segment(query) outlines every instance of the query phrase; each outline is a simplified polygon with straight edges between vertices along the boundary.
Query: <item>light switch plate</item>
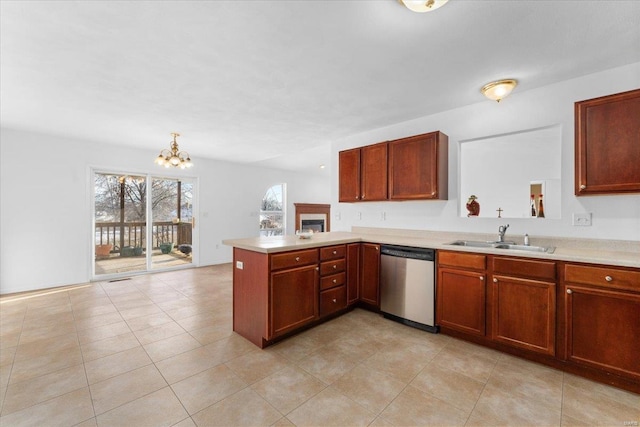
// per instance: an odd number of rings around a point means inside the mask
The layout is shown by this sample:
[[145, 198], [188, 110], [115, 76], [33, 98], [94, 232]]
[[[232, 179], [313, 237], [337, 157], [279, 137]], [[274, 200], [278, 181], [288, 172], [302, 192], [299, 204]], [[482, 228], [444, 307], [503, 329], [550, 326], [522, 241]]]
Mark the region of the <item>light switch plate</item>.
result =
[[591, 226], [592, 224], [592, 214], [590, 213], [573, 213], [572, 221], [572, 225], [575, 226]]

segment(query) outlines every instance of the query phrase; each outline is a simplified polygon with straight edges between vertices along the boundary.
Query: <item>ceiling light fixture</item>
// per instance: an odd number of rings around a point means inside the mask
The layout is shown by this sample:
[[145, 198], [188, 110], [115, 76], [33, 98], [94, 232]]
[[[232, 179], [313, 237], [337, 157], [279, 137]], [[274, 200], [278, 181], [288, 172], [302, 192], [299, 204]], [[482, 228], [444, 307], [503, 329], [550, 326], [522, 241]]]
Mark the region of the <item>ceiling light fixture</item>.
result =
[[518, 82], [514, 79], [505, 79], [488, 83], [481, 88], [480, 92], [490, 99], [499, 102], [504, 98], [509, 95], [516, 86]]
[[414, 12], [423, 13], [432, 11], [437, 9], [444, 5], [449, 0], [398, 0], [398, 2], [402, 4], [409, 9]]
[[193, 167], [189, 154], [185, 151], [179, 151], [178, 145], [176, 138], [181, 135], [178, 133], [171, 133], [173, 140], [171, 143], [171, 149], [162, 149], [155, 161], [156, 164], [167, 167], [179, 167], [182, 169]]

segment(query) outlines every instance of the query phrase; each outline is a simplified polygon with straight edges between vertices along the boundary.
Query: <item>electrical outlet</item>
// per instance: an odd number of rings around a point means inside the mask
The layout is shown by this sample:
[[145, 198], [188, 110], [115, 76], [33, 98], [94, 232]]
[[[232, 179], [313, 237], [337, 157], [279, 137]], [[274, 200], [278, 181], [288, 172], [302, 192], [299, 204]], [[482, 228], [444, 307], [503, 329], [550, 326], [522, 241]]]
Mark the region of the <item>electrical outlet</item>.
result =
[[572, 221], [572, 225], [575, 226], [591, 226], [592, 224], [592, 214], [590, 213], [573, 213]]
[[243, 262], [241, 261], [236, 261], [236, 268], [240, 270], [243, 270]]
[[357, 212], [356, 216], [357, 220], [361, 220], [362, 218], [362, 214], [361, 212]]
[[337, 220], [341, 220], [341, 214], [340, 212], [336, 212], [335, 215], [335, 219]]
[[381, 220], [384, 221], [386, 220], [386, 212], [381, 212]]

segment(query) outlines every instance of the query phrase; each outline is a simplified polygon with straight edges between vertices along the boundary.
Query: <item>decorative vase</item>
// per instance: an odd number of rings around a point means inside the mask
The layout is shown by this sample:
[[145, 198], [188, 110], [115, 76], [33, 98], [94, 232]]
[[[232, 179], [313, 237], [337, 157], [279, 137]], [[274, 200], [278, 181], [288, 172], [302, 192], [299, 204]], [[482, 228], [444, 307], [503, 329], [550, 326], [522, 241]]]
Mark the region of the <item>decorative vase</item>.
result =
[[469, 217], [474, 216], [479, 216], [480, 209], [480, 205], [477, 201], [477, 197], [475, 195], [471, 195], [468, 200], [466, 204], [466, 207], [468, 211], [469, 212], [467, 216]]

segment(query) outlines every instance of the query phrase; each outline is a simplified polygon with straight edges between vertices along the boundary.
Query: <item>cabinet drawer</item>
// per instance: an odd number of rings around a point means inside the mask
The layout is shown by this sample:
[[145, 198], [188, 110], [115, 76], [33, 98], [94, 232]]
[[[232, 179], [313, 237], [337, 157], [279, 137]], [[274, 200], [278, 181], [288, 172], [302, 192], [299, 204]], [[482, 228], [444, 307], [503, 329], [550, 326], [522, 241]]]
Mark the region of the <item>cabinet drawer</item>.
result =
[[597, 266], [589, 266], [566, 264], [564, 268], [564, 281], [568, 282], [601, 286], [609, 288], [624, 289], [636, 291], [640, 291], [640, 271], [625, 270], [613, 267]]
[[322, 262], [320, 266], [320, 273], [322, 276], [329, 275], [345, 271], [345, 267], [346, 263], [344, 258], [337, 260]]
[[318, 249], [308, 249], [310, 250], [305, 250], [281, 253], [271, 255], [271, 270], [277, 270], [285, 268], [297, 267], [317, 263], [318, 261]]
[[347, 304], [346, 303], [346, 286], [342, 286], [338, 287], [321, 292], [320, 293], [320, 316], [327, 315], [342, 309], [346, 308]]
[[529, 260], [501, 257], [495, 256], [497, 257], [493, 257], [492, 266], [493, 273], [503, 274], [523, 277], [535, 279], [544, 279], [555, 282], [556, 278], [556, 262], [533, 260]]
[[335, 245], [337, 246], [332, 246], [320, 248], [320, 257], [321, 261], [331, 260], [333, 259], [344, 258], [346, 253], [346, 245]]
[[324, 277], [321, 278], [320, 283], [320, 289], [323, 290], [338, 286], [344, 285], [346, 281], [346, 275], [343, 271], [342, 273], [340, 273]]
[[482, 270], [486, 269], [486, 256], [484, 255], [458, 252], [438, 251], [438, 264], [441, 265], [456, 267], [460, 267], [469, 269]]

